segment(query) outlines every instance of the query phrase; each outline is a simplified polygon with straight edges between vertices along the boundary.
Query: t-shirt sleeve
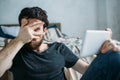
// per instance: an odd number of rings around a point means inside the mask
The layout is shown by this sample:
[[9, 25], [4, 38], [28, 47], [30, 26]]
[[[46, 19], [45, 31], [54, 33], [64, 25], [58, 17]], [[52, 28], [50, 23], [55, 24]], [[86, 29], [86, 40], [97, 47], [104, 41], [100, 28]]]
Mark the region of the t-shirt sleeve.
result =
[[61, 53], [64, 57], [65, 61], [65, 67], [69, 68], [73, 66], [74, 66], [74, 65], [78, 60], [79, 58], [68, 48], [65, 44], [61, 43]]

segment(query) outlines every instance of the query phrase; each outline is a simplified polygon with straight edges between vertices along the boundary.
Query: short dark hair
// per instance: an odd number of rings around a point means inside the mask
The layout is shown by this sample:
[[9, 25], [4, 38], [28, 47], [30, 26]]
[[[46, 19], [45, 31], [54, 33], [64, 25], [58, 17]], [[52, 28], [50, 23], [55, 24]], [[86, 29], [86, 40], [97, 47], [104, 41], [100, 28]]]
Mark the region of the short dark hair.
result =
[[38, 19], [44, 22], [44, 24], [45, 22], [44, 27], [47, 27], [49, 24], [48, 17], [45, 10], [42, 9], [38, 7], [27, 7], [23, 9], [22, 9], [20, 14], [19, 15], [19, 24], [21, 27], [21, 20], [24, 18], [28, 19], [31, 18], [32, 19], [33, 18]]

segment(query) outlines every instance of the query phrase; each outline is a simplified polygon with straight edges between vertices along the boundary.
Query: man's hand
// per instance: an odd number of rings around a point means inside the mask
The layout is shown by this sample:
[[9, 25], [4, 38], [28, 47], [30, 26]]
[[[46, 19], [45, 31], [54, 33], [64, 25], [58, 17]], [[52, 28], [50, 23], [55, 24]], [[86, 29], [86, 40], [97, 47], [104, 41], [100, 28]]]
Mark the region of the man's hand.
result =
[[36, 29], [40, 27], [41, 23], [42, 22], [35, 22], [28, 24], [28, 21], [25, 19], [23, 19], [21, 23], [23, 25], [21, 25], [19, 33], [17, 38], [24, 43], [30, 42], [33, 38], [34, 39], [39, 38], [40, 34], [40, 33], [35, 31]]
[[[110, 50], [116, 51], [114, 52], [120, 51], [120, 47], [116, 44], [116, 42], [111, 39], [110, 39], [106, 41], [105, 41], [101, 47], [100, 50], [103, 54]], [[112, 38], [112, 30], [109, 28], [108, 28], [104, 30], [109, 31], [110, 31], [110, 34]]]
[[110, 50], [116, 51], [114, 52], [120, 51], [120, 47], [116, 44], [116, 42], [110, 39], [110, 40], [105, 41], [100, 50], [102, 53], [105, 53]]

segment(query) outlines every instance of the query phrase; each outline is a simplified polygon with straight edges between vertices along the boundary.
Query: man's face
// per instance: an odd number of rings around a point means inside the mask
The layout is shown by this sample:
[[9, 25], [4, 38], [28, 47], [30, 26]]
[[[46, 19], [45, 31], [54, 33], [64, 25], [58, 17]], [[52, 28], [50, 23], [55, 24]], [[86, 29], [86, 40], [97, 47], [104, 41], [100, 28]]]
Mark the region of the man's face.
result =
[[[41, 33], [41, 35], [39, 35], [39, 38], [36, 39], [33, 39], [29, 44], [34, 49], [38, 48], [41, 44], [43, 39], [46, 31], [46, 28], [43, 27], [44, 24], [44, 22], [40, 20], [37, 19], [26, 19], [26, 22], [28, 26], [29, 24], [32, 24], [36, 22], [39, 22], [39, 24], [37, 24], [37, 26], [41, 26], [34, 31], [37, 32]], [[29, 27], [33, 27], [33, 26], [29, 26]], [[34, 26], [36, 26], [34, 25]], [[22, 23], [21, 23], [22, 24]], [[24, 23], [23, 23], [24, 24]]]

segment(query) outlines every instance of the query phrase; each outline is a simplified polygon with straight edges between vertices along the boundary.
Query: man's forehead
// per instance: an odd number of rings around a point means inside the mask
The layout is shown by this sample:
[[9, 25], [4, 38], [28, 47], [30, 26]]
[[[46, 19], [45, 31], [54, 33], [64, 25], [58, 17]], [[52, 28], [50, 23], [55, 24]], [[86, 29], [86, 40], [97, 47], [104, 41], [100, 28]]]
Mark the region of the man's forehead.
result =
[[27, 19], [30, 23], [33, 22], [38, 22], [42, 23], [44, 22], [38, 19], [33, 19], [29, 18], [31, 19]]

